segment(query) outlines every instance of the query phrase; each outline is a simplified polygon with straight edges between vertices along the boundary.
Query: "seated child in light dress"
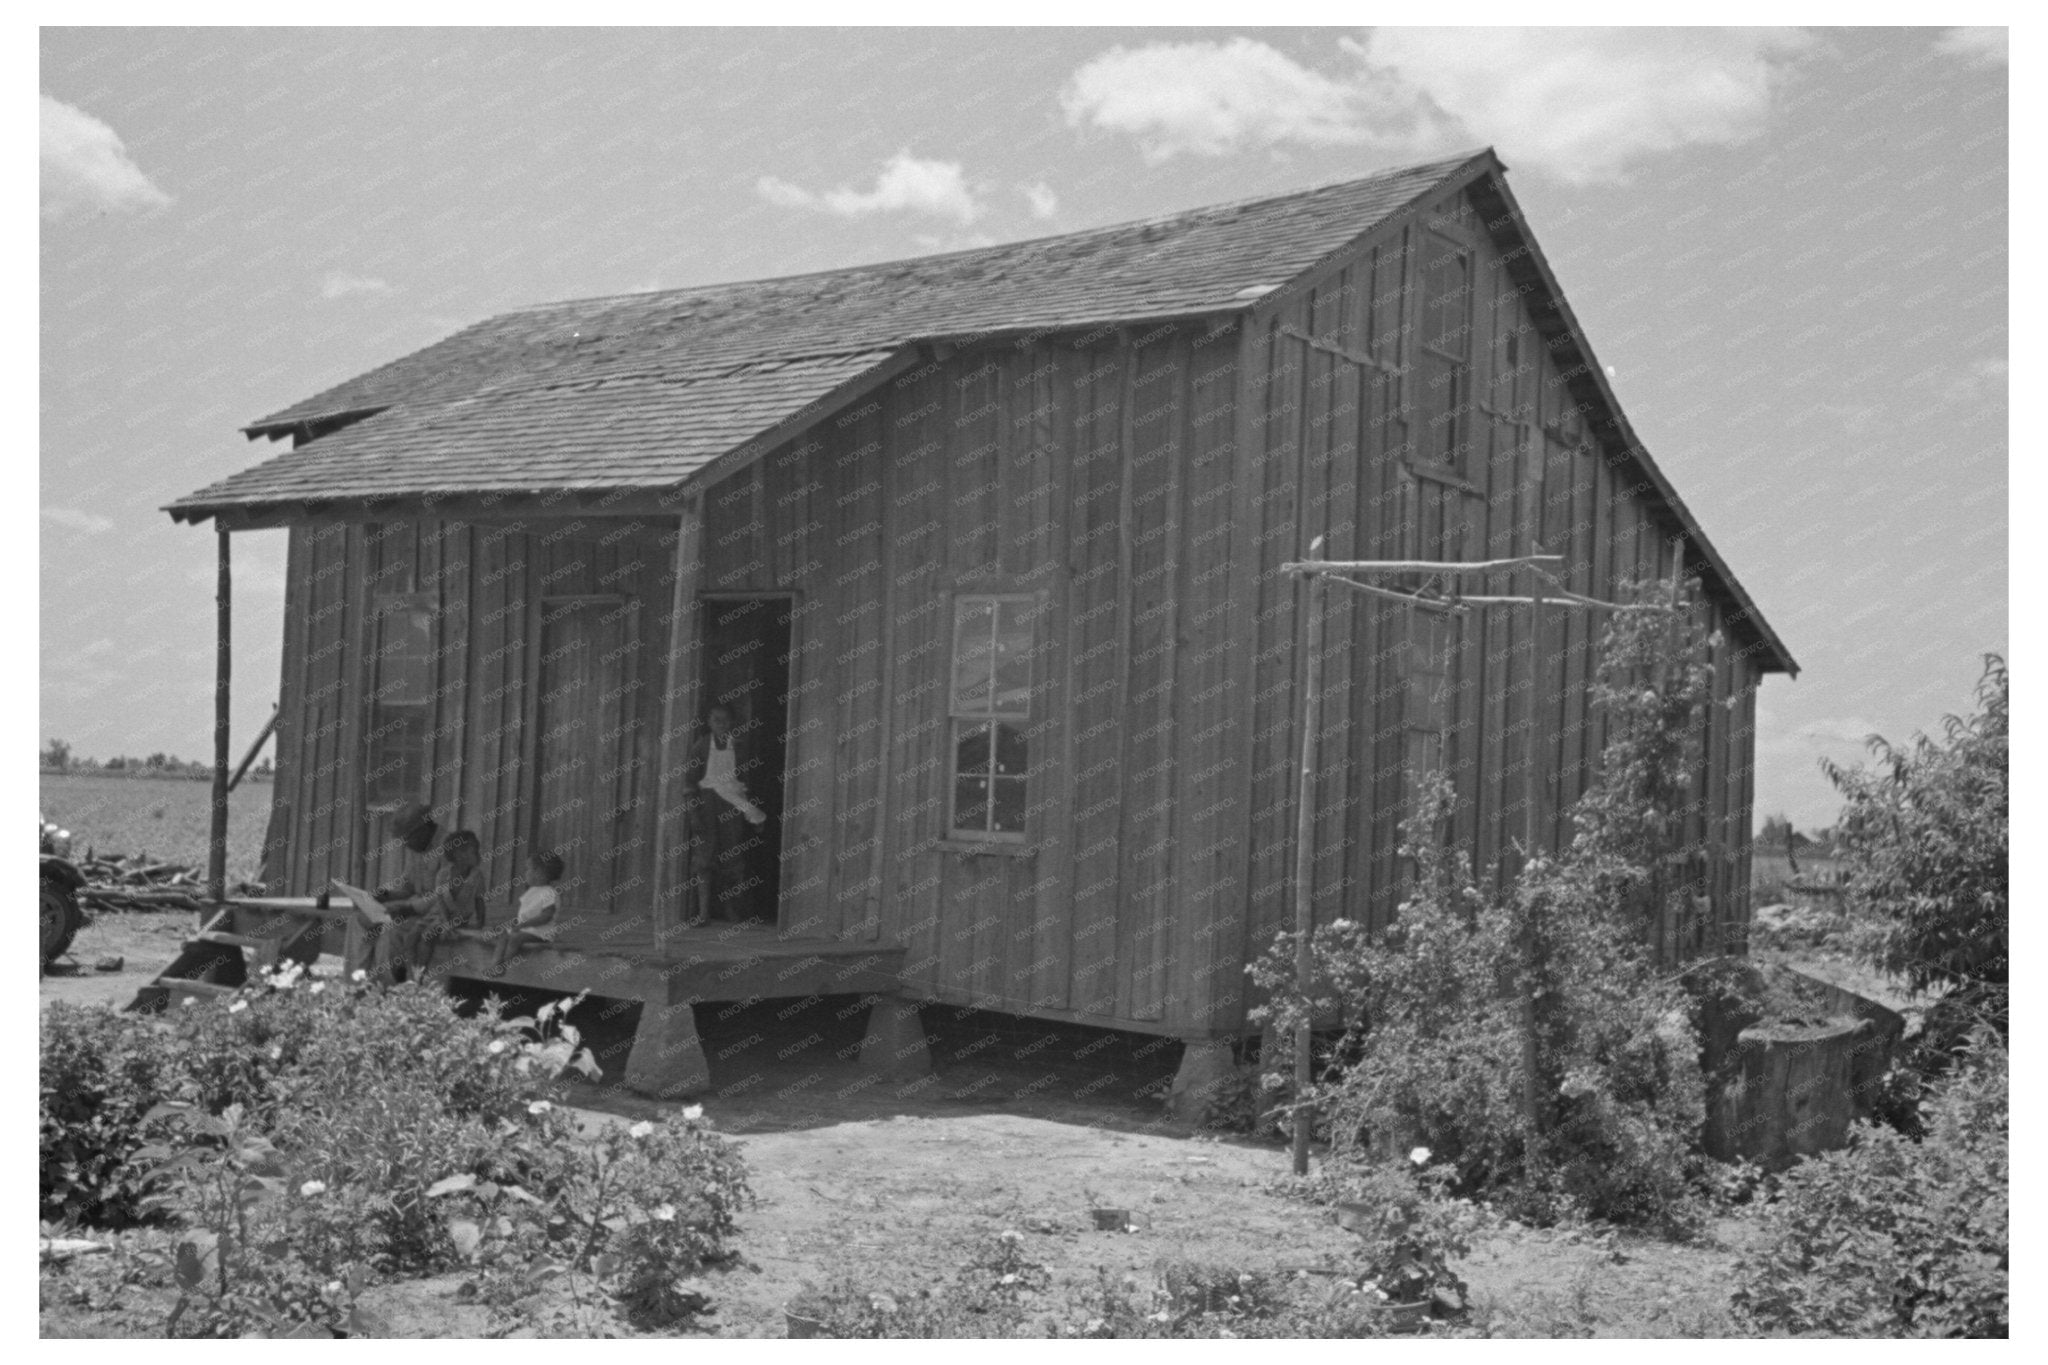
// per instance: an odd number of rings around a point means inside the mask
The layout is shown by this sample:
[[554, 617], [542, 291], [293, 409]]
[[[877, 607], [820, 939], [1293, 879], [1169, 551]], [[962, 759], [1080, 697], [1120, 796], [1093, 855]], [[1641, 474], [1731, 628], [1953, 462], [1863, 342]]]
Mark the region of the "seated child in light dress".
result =
[[563, 874], [564, 862], [556, 853], [543, 851], [534, 853], [529, 859], [527, 886], [518, 903], [515, 920], [500, 937], [490, 972], [492, 976], [502, 975], [510, 959], [527, 946], [553, 942], [559, 898], [554, 886]]

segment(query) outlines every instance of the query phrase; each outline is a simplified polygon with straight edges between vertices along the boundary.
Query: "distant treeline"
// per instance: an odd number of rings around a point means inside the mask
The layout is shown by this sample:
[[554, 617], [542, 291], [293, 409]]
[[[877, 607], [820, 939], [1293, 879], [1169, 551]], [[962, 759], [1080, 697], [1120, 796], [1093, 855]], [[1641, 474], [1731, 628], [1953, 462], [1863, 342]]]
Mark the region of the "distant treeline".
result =
[[[50, 774], [210, 780], [214, 771], [211, 763], [198, 760], [183, 760], [174, 755], [159, 752], [143, 757], [119, 755], [104, 760], [74, 755], [68, 743], [52, 739], [39, 754], [39, 771]], [[245, 780], [269, 780], [275, 776], [272, 757], [266, 755], [246, 775]]]

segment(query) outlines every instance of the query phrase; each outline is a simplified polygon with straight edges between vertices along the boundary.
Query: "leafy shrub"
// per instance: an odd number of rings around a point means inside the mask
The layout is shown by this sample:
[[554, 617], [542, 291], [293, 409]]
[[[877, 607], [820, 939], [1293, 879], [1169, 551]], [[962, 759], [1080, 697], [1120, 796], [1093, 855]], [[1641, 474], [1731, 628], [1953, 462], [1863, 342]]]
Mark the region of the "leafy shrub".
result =
[[702, 1297], [683, 1289], [679, 1281], [732, 1259], [728, 1241], [735, 1230], [735, 1212], [752, 1198], [742, 1163], [731, 1145], [701, 1122], [701, 1109], [691, 1105], [681, 1117], [612, 1129], [581, 1154], [559, 1204], [592, 1232], [586, 1244], [594, 1250], [593, 1266], [631, 1322], [657, 1326], [683, 1319], [705, 1306]]
[[44, 1204], [84, 1219], [117, 1207], [128, 1221], [152, 1217], [180, 1226], [178, 1252], [159, 1269], [182, 1292], [172, 1329], [197, 1335], [353, 1331], [355, 1297], [369, 1276], [471, 1264], [507, 1303], [557, 1275], [596, 1288], [591, 1300], [641, 1323], [675, 1321], [708, 1303], [679, 1281], [729, 1258], [735, 1211], [749, 1196], [738, 1155], [691, 1110], [680, 1120], [615, 1129], [588, 1143], [554, 1098], [565, 1067], [593, 1065], [553, 1003], [531, 1020], [459, 1016], [446, 995], [413, 986], [389, 990], [306, 979], [287, 969], [227, 1002], [156, 1019], [54, 1008], [44, 1021]]
[[1849, 864], [1848, 901], [1888, 926], [1874, 957], [1879, 969], [1901, 976], [1917, 992], [1941, 986], [1972, 994], [2002, 1031], [2008, 979], [2009, 675], [2002, 658], [1989, 655], [1977, 689], [1978, 710], [1968, 718], [1945, 717], [1945, 744], [1919, 735], [1908, 750], [1871, 737], [1876, 769], [1825, 764], [1827, 772], [1846, 799], [1836, 846]]
[[163, 1032], [103, 1009], [77, 1007], [57, 1001], [42, 1015], [39, 1107], [40, 1201], [43, 1217], [111, 1228], [131, 1227], [152, 1217], [143, 1200], [149, 1191], [147, 1176], [131, 1164], [133, 1153], [145, 1143], [146, 1116], [167, 1096], [178, 1061]]
[[1896, 1057], [1874, 1106], [1879, 1116], [1911, 1137], [1924, 1131], [1918, 1103], [1928, 1085], [1951, 1070], [1973, 1032], [1987, 1024], [2002, 1035], [2008, 1030], [2009, 676], [2003, 659], [1989, 655], [1977, 688], [1977, 710], [1967, 718], [1946, 716], [1942, 742], [1918, 735], [1910, 748], [1895, 748], [1874, 735], [1869, 742], [1876, 762], [1872, 768], [1822, 765], [1846, 800], [1836, 844], [1848, 867], [1847, 898], [1852, 918], [1865, 928], [1857, 945], [1878, 970], [1901, 977], [1913, 992], [1939, 994], [1923, 1015], [1921, 1028]]
[[[137, 1160], [150, 1160], [161, 1190], [151, 1199], [180, 1214], [186, 1226], [168, 1267], [180, 1292], [166, 1325], [170, 1335], [207, 1338], [252, 1336], [321, 1337], [343, 1335], [358, 1327], [353, 1304], [367, 1280], [361, 1263], [334, 1268], [297, 1254], [284, 1161], [276, 1146], [249, 1122], [240, 1104], [231, 1104], [218, 1116], [189, 1105], [161, 1106], [171, 1141], [138, 1150]], [[302, 1187], [301, 1198], [316, 1196], [317, 1186]]]
[[1781, 1197], [1765, 1214], [1765, 1237], [1737, 1266], [1736, 1311], [1767, 1330], [1803, 1333], [1932, 1337], [2002, 1337], [2007, 1335], [2009, 1280], [2009, 1130], [2008, 1059], [2004, 1045], [1988, 1029], [1978, 1036], [1969, 1060], [1930, 1096], [1927, 1137], [1918, 1143], [1887, 1127], [1858, 1124], [1851, 1148], [1805, 1161], [1781, 1176]]
[[[1532, 860], [1508, 899], [1490, 900], [1474, 885], [1461, 858], [1434, 838], [1452, 801], [1448, 783], [1437, 777], [1428, 788], [1426, 803], [1405, 825], [1405, 851], [1419, 867], [1418, 885], [1389, 928], [1377, 936], [1342, 920], [1319, 931], [1311, 947], [1315, 973], [1307, 993], [1294, 986], [1294, 935], [1284, 934], [1253, 968], [1254, 980], [1273, 994], [1258, 1014], [1289, 1030], [1305, 1011], [1349, 1020], [1346, 1035], [1309, 1099], [1326, 1116], [1333, 1162], [1363, 1172], [1413, 1146], [1425, 1147], [1453, 1171], [1460, 1190], [1492, 1192], [1520, 1216], [1544, 1222], [1577, 1214], [1631, 1223], [1687, 1224], [1694, 1210], [1685, 1172], [1705, 1113], [1696, 1039], [1680, 989], [1655, 974], [1635, 937], [1610, 913], [1597, 880], [1575, 864]], [[1540, 1106], [1536, 1125], [1530, 1122], [1523, 996], [1541, 991], [1549, 1005], [1535, 1020]], [[1532, 966], [1522, 925], [1539, 918], [1548, 953]]]
[[1447, 1164], [1427, 1165], [1430, 1152], [1418, 1147], [1406, 1165], [1389, 1162], [1346, 1171], [1335, 1177], [1340, 1202], [1360, 1225], [1352, 1229], [1361, 1239], [1360, 1254], [1366, 1280], [1392, 1302], [1407, 1303], [1434, 1298], [1450, 1311], [1463, 1311], [1469, 1289], [1452, 1264], [1470, 1255], [1474, 1238], [1487, 1224], [1487, 1216], [1469, 1200], [1453, 1197], [1449, 1191], [1456, 1174]]
[[1414, 881], [1392, 924], [1377, 933], [1340, 919], [1314, 934], [1309, 981], [1296, 979], [1296, 935], [1284, 932], [1249, 971], [1268, 999], [1252, 1016], [1288, 1033], [1307, 1021], [1342, 1020], [1345, 1035], [1309, 1094], [1294, 1097], [1294, 1113], [1311, 1107], [1326, 1117], [1334, 1161], [1364, 1166], [1420, 1144], [1454, 1169], [1460, 1189], [1496, 1194], [1519, 1216], [1542, 1222], [1578, 1215], [1688, 1229], [1697, 1213], [1686, 1175], [1704, 1118], [1705, 1085], [1685, 996], [1649, 956], [1649, 931], [1672, 902], [1692, 892], [1676, 876], [1712, 671], [1706, 663], [1712, 644], [1681, 610], [1618, 612], [1602, 645], [1601, 679], [1594, 693], [1610, 727], [1598, 781], [1573, 811], [1577, 834], [1562, 857], [1529, 856], [1505, 895], [1489, 895], [1447, 840], [1456, 796], [1447, 778], [1432, 774], [1403, 826], [1402, 854], [1415, 866]]

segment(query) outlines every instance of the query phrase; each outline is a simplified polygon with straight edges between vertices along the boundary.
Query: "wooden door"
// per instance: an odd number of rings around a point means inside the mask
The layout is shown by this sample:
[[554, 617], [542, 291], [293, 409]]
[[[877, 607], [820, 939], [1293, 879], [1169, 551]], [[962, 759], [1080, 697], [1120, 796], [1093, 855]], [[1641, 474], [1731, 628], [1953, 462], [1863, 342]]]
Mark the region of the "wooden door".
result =
[[550, 850], [564, 859], [564, 876], [558, 885], [565, 910], [571, 914], [615, 913], [626, 859], [625, 836], [631, 818], [635, 717], [630, 685], [637, 673], [637, 614], [631, 597], [604, 595], [546, 599], [542, 604], [539, 637], [537, 786], [531, 850]]

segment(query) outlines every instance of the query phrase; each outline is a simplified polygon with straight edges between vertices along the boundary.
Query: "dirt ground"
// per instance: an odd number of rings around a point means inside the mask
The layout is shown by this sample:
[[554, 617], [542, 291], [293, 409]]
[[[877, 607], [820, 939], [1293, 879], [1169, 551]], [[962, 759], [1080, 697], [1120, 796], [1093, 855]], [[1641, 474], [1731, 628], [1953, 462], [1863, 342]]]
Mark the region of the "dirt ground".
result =
[[[949, 1281], [991, 1235], [1010, 1229], [1025, 1235], [1024, 1253], [1052, 1270], [1051, 1303], [1108, 1269], [1149, 1283], [1159, 1260], [1190, 1259], [1254, 1271], [1326, 1271], [1346, 1265], [1352, 1242], [1324, 1209], [1282, 1192], [1289, 1156], [1280, 1146], [1187, 1133], [1169, 1122], [1160, 1099], [1178, 1061], [1178, 1043], [942, 1008], [924, 1011], [936, 1063], [929, 1077], [882, 1083], [850, 1064], [864, 1018], [856, 1000], [833, 996], [816, 1002], [699, 1007], [699, 1026], [712, 1069], [712, 1087], [696, 1099], [719, 1129], [739, 1141], [759, 1203], [741, 1216], [742, 1265], [704, 1284], [716, 1305], [698, 1330], [719, 1337], [781, 1337], [785, 1303], [849, 1270], [869, 1289], [913, 1292]], [[1721, 1329], [1730, 1261], [1748, 1226], [1731, 1220], [1692, 1245], [1512, 1229], [1485, 1242], [1464, 1268], [1480, 1312], [1504, 1335], [1704, 1335]], [[173, 955], [192, 922], [188, 913], [102, 915], [77, 941], [86, 973], [45, 977], [41, 998], [119, 1006]], [[365, 1302], [397, 1336], [471, 1336], [492, 1330], [486, 1310], [457, 1300], [461, 1275], [376, 1287]], [[169, 1303], [132, 1287], [109, 1302], [69, 1302], [62, 1272], [45, 1274], [44, 1335], [154, 1335]], [[636, 1014], [593, 999], [575, 1012], [608, 1074], [619, 1074]], [[601, 1083], [579, 1086], [573, 1099], [590, 1126], [651, 1117], [663, 1106]], [[1135, 1221], [1130, 1232], [1095, 1231], [1091, 1207], [1128, 1207]], [[91, 959], [110, 952], [127, 958], [120, 974], [92, 973]], [[514, 997], [515, 1014], [538, 1002]]]

